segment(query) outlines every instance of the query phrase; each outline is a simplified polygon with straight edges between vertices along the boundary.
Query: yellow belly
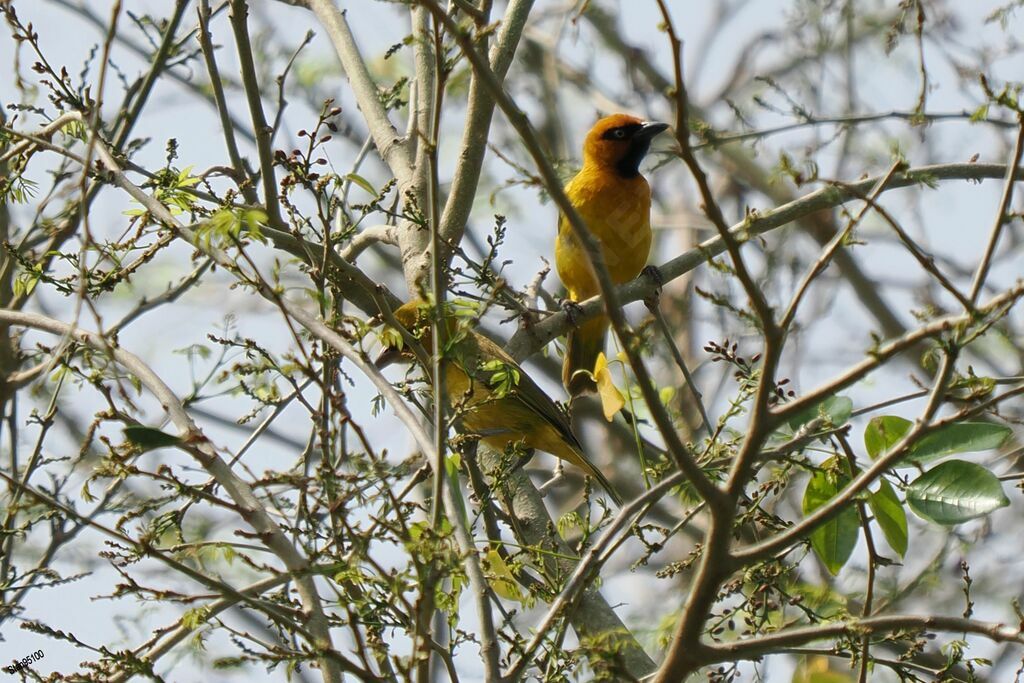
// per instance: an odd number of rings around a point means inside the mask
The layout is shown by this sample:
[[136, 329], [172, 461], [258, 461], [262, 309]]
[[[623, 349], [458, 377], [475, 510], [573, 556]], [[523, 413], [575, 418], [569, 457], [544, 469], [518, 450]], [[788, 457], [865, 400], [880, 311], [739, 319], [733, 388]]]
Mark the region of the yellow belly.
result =
[[[652, 241], [650, 218], [650, 188], [642, 176], [626, 179], [585, 168], [566, 186], [566, 192], [590, 233], [597, 238], [612, 281], [617, 285], [637, 277], [647, 262]], [[597, 282], [582, 244], [576, 238], [564, 215], [560, 219], [555, 254], [558, 273], [572, 300], [582, 300], [599, 293]]]

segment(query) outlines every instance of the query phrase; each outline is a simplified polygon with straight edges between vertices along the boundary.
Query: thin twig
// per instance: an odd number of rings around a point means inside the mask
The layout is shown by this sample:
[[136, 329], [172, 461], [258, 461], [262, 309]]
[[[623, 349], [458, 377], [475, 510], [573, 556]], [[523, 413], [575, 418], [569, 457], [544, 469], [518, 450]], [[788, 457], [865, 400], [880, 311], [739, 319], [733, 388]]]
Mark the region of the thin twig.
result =
[[976, 271], [969, 294], [969, 299], [972, 304], [976, 303], [983, 287], [1004, 225], [1008, 220], [1008, 214], [1014, 191], [1016, 175], [1019, 169], [1024, 148], [1024, 112], [1018, 114], [1019, 128], [1011, 158], [1011, 163], [1007, 166], [1003, 190], [995, 219], [990, 234], [984, 255]]
[[260, 166], [260, 174], [263, 187], [264, 203], [271, 221], [278, 224], [282, 222], [271, 140], [274, 132], [268, 124], [263, 110], [260, 87], [256, 74], [247, 23], [248, 9], [247, 0], [231, 0], [230, 21], [235, 39], [239, 60], [244, 91], [252, 120]]
[[714, 432], [713, 424], [707, 412], [702, 395], [680, 351], [673, 338], [672, 333], [659, 307], [655, 304], [649, 307], [655, 319], [659, 329], [676, 363], [683, 375], [685, 382], [691, 393], [694, 402], [700, 412], [702, 423], [708, 435], [712, 436]]
[[905, 166], [902, 160], [896, 160], [882, 177], [872, 190], [867, 200], [856, 216], [847, 221], [846, 227], [836, 233], [817, 260], [808, 271], [797, 287], [789, 305], [779, 323], [779, 327], [783, 330], [788, 330], [794, 319], [800, 303], [814, 279], [824, 271], [831, 262], [834, 254], [844, 243], [856, 226], [860, 224], [864, 217], [896, 173]]
[[380, 100], [379, 91], [360, 52], [344, 14], [333, 0], [303, 0], [299, 4], [312, 10], [317, 17], [334, 47], [344, 72], [351, 86], [360, 110], [381, 156], [399, 183], [401, 193], [407, 188], [412, 176], [413, 158], [406, 140], [399, 136]]

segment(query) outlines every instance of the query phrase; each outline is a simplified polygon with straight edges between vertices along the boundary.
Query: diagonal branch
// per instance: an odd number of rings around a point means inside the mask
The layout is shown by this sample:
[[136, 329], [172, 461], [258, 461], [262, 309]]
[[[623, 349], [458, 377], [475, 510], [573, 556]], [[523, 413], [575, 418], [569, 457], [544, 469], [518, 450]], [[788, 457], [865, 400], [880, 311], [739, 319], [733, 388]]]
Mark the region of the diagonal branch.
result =
[[230, 21], [235, 39], [239, 60], [244, 92], [252, 119], [260, 165], [260, 172], [266, 209], [272, 221], [277, 224], [282, 222], [274, 164], [272, 145], [273, 130], [268, 124], [263, 110], [260, 86], [257, 79], [247, 23], [248, 11], [247, 0], [231, 0]]
[[377, 85], [370, 74], [366, 62], [361, 54], [343, 11], [339, 9], [333, 0], [302, 0], [299, 4], [313, 11], [324, 28], [334, 47], [342, 67], [351, 84], [356, 101], [382, 159], [399, 182], [400, 187], [408, 186], [412, 180], [413, 161], [407, 141], [400, 136], [391, 121], [380, 99]]
[[988, 274], [995, 251], [1005, 223], [1009, 222], [1008, 214], [1012, 200], [1015, 186], [1014, 179], [1020, 167], [1022, 155], [1024, 151], [1024, 113], [1018, 113], [1018, 118], [1020, 125], [1011, 157], [1011, 162], [1007, 168], [1003, 190], [995, 219], [983, 258], [979, 265], [972, 283], [969, 298], [972, 304], [976, 302], [981, 292]]
[[[458, 243], [467, 224], [477, 191], [495, 106], [495, 101], [482, 83], [478, 74], [474, 71], [470, 82], [465, 125], [456, 169], [451, 185], [450, 193], [445, 205], [439, 230], [444, 241], [448, 243]], [[491, 68], [499, 82], [503, 82], [521, 39], [534, 0], [511, 0], [501, 21], [495, 42], [490, 51], [489, 58]]]
[[[824, 209], [834, 208], [849, 200], [864, 197], [877, 184], [882, 176], [875, 176], [842, 185], [828, 185], [799, 198], [767, 211], [752, 211], [741, 221], [730, 228], [729, 232], [741, 240], [762, 235]], [[896, 175], [885, 187], [885, 191], [949, 180], [966, 180], [1001, 179], [1006, 177], [1008, 166], [1001, 164], [950, 163], [915, 167]], [[517, 359], [528, 357], [573, 327], [565, 312], [557, 312], [539, 322], [519, 329], [506, 345], [506, 350]], [[658, 267], [665, 283], [678, 278], [726, 251], [725, 244], [720, 236], [715, 236]], [[623, 303], [642, 300], [655, 293], [657, 287], [644, 278], [618, 286], [615, 290]], [[576, 316], [582, 322], [600, 314], [604, 310], [600, 295], [579, 303], [582, 310]], [[1024, 180], [1024, 172], [1020, 168], [1014, 176], [1016, 181]]]
[[953, 316], [942, 317], [909, 332], [900, 338], [881, 345], [871, 350], [868, 357], [848, 369], [841, 375], [824, 383], [795, 400], [787, 403], [773, 412], [773, 424], [778, 425], [801, 411], [809, 409], [824, 399], [852, 385], [880, 367], [891, 358], [914, 347], [923, 340], [938, 338], [987, 315], [999, 312], [1014, 304], [1024, 296], [1024, 282], [1018, 282], [1016, 286], [995, 297], [974, 312]]

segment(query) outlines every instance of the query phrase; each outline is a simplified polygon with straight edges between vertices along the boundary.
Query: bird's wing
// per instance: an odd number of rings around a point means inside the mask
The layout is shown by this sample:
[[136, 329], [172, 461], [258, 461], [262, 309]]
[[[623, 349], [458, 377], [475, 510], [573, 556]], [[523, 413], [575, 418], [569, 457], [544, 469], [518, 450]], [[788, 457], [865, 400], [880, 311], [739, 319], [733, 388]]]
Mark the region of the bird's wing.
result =
[[519, 378], [513, 390], [515, 397], [536, 414], [558, 431], [561, 437], [572, 447], [582, 452], [582, 446], [573, 432], [568, 417], [543, 390], [521, 367], [517, 362], [496, 343], [480, 334], [472, 333], [473, 353], [467, 353], [464, 360], [472, 364], [472, 372], [467, 366], [467, 372], [478, 381], [485, 383], [488, 387], [492, 386], [491, 378], [494, 373], [480, 367], [490, 360], [499, 360], [505, 365], [518, 371]]

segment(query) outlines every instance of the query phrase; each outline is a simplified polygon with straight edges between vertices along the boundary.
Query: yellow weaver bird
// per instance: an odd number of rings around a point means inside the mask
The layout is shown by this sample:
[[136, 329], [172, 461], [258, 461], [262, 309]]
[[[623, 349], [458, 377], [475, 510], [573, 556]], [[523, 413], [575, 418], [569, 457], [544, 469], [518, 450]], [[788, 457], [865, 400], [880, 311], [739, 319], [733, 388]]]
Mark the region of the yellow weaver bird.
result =
[[[480, 436], [483, 443], [501, 452], [511, 443], [520, 443], [527, 448], [547, 452], [580, 468], [597, 480], [617, 505], [621, 506], [621, 498], [599, 469], [587, 460], [565, 414], [509, 354], [489, 338], [459, 325], [455, 318], [447, 318], [449, 355], [445, 368], [446, 400], [457, 410], [465, 431]], [[395, 319], [430, 350], [432, 331], [430, 323], [432, 306], [415, 299], [403, 305], [394, 312]], [[412, 354], [404, 352], [399, 339], [385, 335], [385, 349], [375, 363], [381, 367], [401, 358], [411, 358]]]
[[[652, 138], [668, 128], [667, 124], [650, 122], [625, 114], [615, 114], [599, 120], [588, 133], [583, 146], [583, 168], [565, 187], [565, 192], [591, 234], [599, 241], [612, 282], [621, 284], [637, 277], [646, 265], [652, 241], [650, 220], [651, 192], [647, 180], [639, 173], [639, 165], [648, 152]], [[607, 317], [601, 316], [584, 323], [568, 333], [563, 368], [563, 383], [572, 396], [596, 389], [591, 376], [598, 356], [604, 349], [609, 323]], [[576, 237], [566, 217], [561, 215], [555, 249], [556, 268], [572, 302], [583, 301], [599, 293], [600, 289], [584, 247]]]

